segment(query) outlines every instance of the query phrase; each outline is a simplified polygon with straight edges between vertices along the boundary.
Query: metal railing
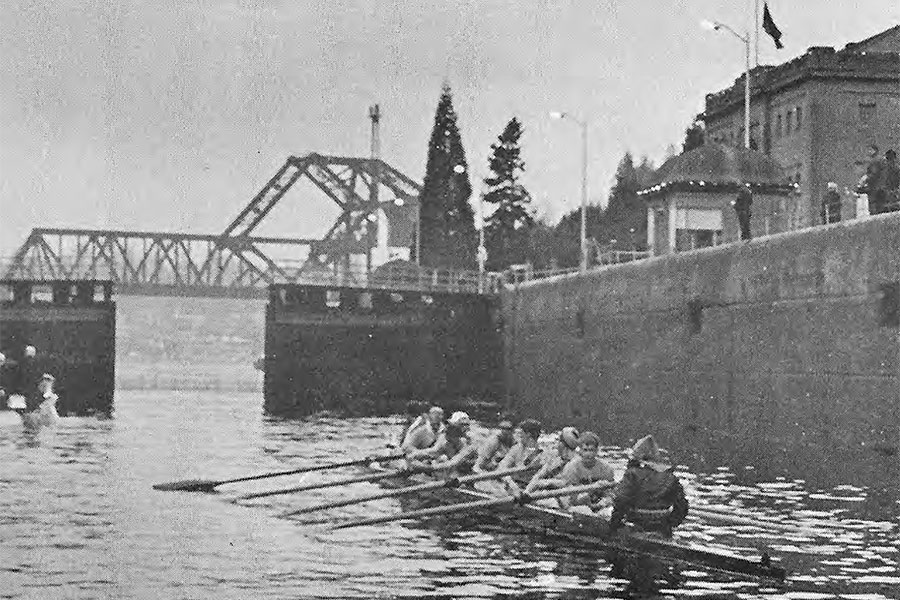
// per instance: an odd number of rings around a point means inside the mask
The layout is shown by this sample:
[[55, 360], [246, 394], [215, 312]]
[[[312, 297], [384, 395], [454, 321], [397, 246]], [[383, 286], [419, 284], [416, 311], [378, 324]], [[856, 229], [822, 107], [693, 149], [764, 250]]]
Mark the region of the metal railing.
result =
[[[256, 288], [262, 293], [269, 284], [289, 284], [325, 287], [361, 288], [403, 291], [492, 294], [500, 291], [503, 274], [465, 270], [418, 267], [414, 265], [386, 266], [369, 271], [364, 268], [336, 269], [325, 267], [304, 267], [304, 261], [289, 260], [274, 262], [276, 268], [265, 272], [265, 276], [241, 282], [243, 287]], [[223, 290], [236, 287], [234, 279], [227, 281], [185, 277], [168, 262], [154, 270], [153, 277], [134, 277], [135, 273], [110, 268], [110, 262], [99, 261], [88, 268], [76, 257], [56, 255], [53, 262], [54, 268], [48, 268], [42, 263], [23, 263], [11, 257], [0, 257], [0, 277], [15, 280], [44, 281], [69, 280], [111, 280], [119, 292], [140, 294], [144, 289], [159, 293], [164, 288], [170, 288], [172, 293], [192, 291], [200, 295], [207, 291], [212, 295], [220, 295]]]
[[274, 283], [305, 285], [324, 287], [372, 289], [403, 291], [495, 294], [501, 289], [502, 274], [489, 272], [480, 273], [476, 271], [420, 267], [413, 265], [383, 266], [367, 272], [364, 268], [329, 270], [301, 269], [288, 263], [279, 263], [287, 277]]
[[609, 251], [598, 252], [597, 258], [599, 265], [608, 265], [632, 262], [649, 258], [653, 255], [650, 251], [637, 251], [615, 250], [607, 250]]

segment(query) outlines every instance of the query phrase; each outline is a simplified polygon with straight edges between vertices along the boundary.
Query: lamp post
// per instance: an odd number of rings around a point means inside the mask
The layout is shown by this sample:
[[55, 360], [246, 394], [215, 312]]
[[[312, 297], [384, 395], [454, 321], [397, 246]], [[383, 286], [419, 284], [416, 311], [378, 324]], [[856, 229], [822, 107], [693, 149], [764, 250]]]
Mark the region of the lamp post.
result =
[[550, 117], [556, 119], [567, 119], [571, 120], [580, 126], [582, 131], [582, 156], [581, 209], [580, 242], [581, 255], [580, 270], [582, 273], [586, 272], [588, 263], [587, 256], [586, 219], [587, 197], [587, 143], [588, 131], [587, 122], [572, 115], [572, 114], [564, 112], [551, 112]]
[[739, 40], [745, 45], [745, 83], [744, 106], [744, 147], [750, 149], [750, 49], [751, 39], [749, 33], [742, 35], [726, 24], [716, 21], [702, 21], [701, 25], [705, 27], [716, 31], [723, 30], [727, 31]]
[[479, 275], [479, 292], [483, 292], [484, 282], [485, 265], [487, 258], [487, 252], [485, 244], [485, 230], [484, 207], [484, 194], [479, 195], [479, 219], [480, 223], [479, 236], [479, 244], [477, 252]]

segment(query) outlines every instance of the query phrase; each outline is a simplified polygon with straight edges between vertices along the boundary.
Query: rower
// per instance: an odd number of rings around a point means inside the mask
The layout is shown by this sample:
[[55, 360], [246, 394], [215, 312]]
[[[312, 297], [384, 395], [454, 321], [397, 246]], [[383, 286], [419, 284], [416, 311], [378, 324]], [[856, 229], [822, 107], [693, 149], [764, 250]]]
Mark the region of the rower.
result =
[[565, 465], [575, 456], [578, 446], [579, 431], [573, 427], [564, 427], [560, 432], [555, 452], [549, 451], [541, 460], [542, 467], [533, 475], [524, 492], [529, 493], [536, 490], [549, 487], [556, 487], [554, 478], [560, 473]]
[[[567, 463], [558, 477], [563, 487], [585, 485], [603, 481], [614, 482], [615, 476], [612, 467], [598, 457], [600, 439], [594, 432], [584, 432], [579, 437], [579, 441], [577, 455]], [[561, 507], [568, 509], [575, 505], [587, 505], [593, 510], [601, 509], [604, 493], [602, 489], [593, 492], [558, 498]]]
[[665, 537], [671, 537], [673, 529], [682, 523], [688, 513], [688, 504], [682, 485], [673, 472], [673, 468], [664, 458], [651, 434], [637, 441], [631, 451], [631, 456], [624, 475], [617, 485], [613, 502], [613, 511], [610, 522], [610, 529], [613, 533], [627, 520], [640, 530], [660, 533]]
[[412, 468], [430, 471], [444, 470], [458, 474], [463, 474], [471, 472], [477, 458], [478, 447], [472, 443], [469, 434], [471, 422], [469, 416], [464, 412], [458, 411], [452, 414], [443, 432], [435, 444], [427, 448], [413, 451], [407, 454], [407, 461]]
[[422, 403], [415, 401], [407, 403], [406, 411], [407, 415], [401, 430], [397, 431], [387, 444], [388, 448], [400, 448], [407, 434], [422, 414]]
[[[526, 419], [520, 423], [519, 427], [521, 434], [519, 441], [509, 450], [497, 466], [497, 470], [504, 470], [530, 466], [538, 464], [538, 459], [542, 452], [538, 444], [538, 440], [542, 430], [541, 424], [533, 419]], [[509, 476], [505, 476], [502, 480], [513, 494], [521, 491], [519, 485]]]
[[476, 466], [476, 470], [487, 471], [491, 471], [496, 470], [498, 465], [508, 453], [515, 443], [515, 439], [513, 433], [513, 423], [509, 420], [504, 420], [499, 423], [497, 432], [490, 435], [484, 442], [479, 449], [479, 454]]
[[59, 415], [57, 411], [56, 405], [58, 397], [53, 390], [55, 379], [51, 374], [44, 373], [38, 383], [38, 403], [37, 407], [31, 410], [24, 410], [18, 411], [26, 428], [31, 429], [38, 429], [41, 427], [55, 424], [59, 419]]
[[416, 451], [431, 447], [435, 444], [443, 430], [444, 413], [443, 409], [437, 406], [433, 406], [425, 413], [419, 416], [409, 427], [404, 437], [401, 448], [404, 452]]

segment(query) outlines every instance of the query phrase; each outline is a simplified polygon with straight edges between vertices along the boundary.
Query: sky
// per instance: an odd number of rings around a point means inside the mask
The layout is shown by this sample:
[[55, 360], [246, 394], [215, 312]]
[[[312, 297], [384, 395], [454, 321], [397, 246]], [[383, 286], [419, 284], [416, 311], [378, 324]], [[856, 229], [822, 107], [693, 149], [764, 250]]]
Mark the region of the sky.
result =
[[[753, 29], [753, 0], [403, 0], [379, 1], [92, 0], [4, 0], [0, 5], [0, 257], [11, 255], [33, 227], [74, 227], [205, 233], [220, 233], [288, 158], [309, 153], [368, 156], [369, 146], [368, 106], [380, 103], [382, 158], [418, 182], [424, 174], [427, 144], [442, 83], [450, 84], [476, 197], [482, 190], [491, 145], [513, 115], [523, 122], [524, 181], [538, 214], [552, 221], [580, 204], [580, 131], [573, 122], [549, 119], [549, 111], [567, 111], [589, 122], [589, 199], [604, 203], [618, 162], [626, 150], [661, 163], [670, 144], [680, 145], [685, 129], [702, 109], [705, 94], [728, 87], [743, 71], [743, 46], [736, 38], [700, 27], [701, 19], [718, 20], [740, 30]], [[787, 46], [778, 52], [764, 32], [760, 38], [760, 64], [778, 64], [801, 54], [811, 45], [842, 47], [900, 23], [898, 0], [770, 1], [769, 7]], [[336, 207], [321, 195], [304, 189], [284, 197], [283, 215], [268, 219], [259, 234], [322, 237], [337, 214]]]

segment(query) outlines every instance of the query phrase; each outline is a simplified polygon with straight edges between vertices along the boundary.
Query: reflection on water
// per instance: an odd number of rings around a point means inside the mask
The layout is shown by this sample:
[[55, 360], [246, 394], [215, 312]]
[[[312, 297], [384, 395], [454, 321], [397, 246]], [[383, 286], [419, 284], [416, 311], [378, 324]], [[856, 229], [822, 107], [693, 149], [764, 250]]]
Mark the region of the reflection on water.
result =
[[[240, 503], [228, 501], [238, 494], [329, 479], [336, 473], [315, 473], [220, 488], [219, 494], [166, 493], [150, 490], [154, 482], [202, 476], [216, 479], [320, 462], [382, 449], [391, 419], [281, 421], [260, 416], [261, 398], [254, 394], [220, 393], [119, 392], [114, 420], [64, 418], [59, 428], [32, 436], [4, 420], [0, 426], [0, 598], [314, 598], [429, 597], [612, 598], [635, 597], [780, 598], [854, 598], [860, 600], [896, 597], [900, 582], [899, 495], [889, 503], [864, 488], [844, 485], [819, 490], [798, 479], [761, 479], [753, 469], [691, 473], [687, 465], [679, 470], [693, 504], [728, 509], [733, 516], [751, 518], [759, 524], [736, 524], [691, 516], [677, 534], [681, 542], [758, 557], [764, 550], [781, 559], [791, 574], [786, 586], [719, 574], [702, 567], [670, 565], [650, 558], [617, 556], [589, 543], [533, 535], [510, 529], [508, 520], [471, 515], [406, 524], [395, 523], [331, 532], [277, 515], [289, 509], [375, 491], [375, 485], [361, 484]], [[333, 510], [334, 519], [400, 511], [400, 499], [384, 499]], [[624, 468], [623, 450], [607, 446], [602, 452], [620, 469]]]

